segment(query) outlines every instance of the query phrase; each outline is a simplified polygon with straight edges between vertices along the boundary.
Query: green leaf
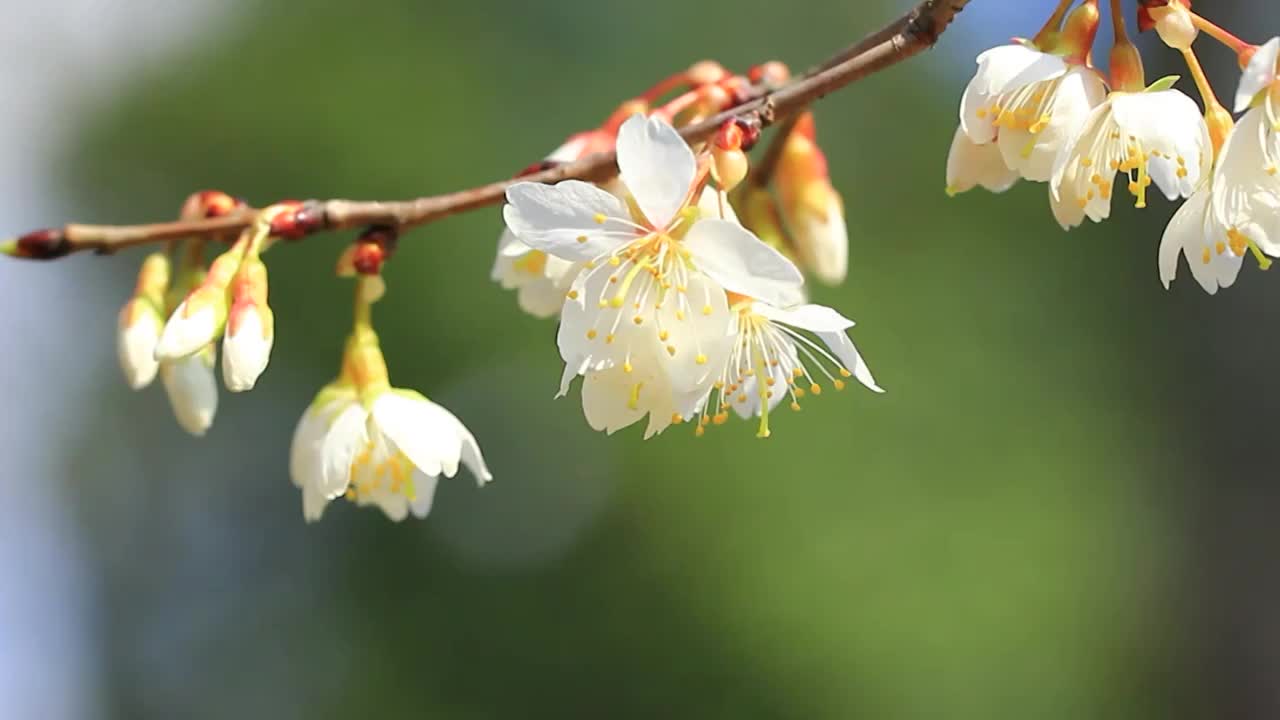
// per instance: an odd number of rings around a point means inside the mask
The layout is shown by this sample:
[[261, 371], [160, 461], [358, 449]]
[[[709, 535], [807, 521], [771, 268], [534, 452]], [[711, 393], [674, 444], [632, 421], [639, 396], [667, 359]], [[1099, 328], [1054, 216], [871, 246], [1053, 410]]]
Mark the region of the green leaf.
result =
[[1180, 76], [1176, 75], [1170, 75], [1158, 79], [1146, 88], [1145, 92], [1157, 92], [1170, 89], [1180, 80]]

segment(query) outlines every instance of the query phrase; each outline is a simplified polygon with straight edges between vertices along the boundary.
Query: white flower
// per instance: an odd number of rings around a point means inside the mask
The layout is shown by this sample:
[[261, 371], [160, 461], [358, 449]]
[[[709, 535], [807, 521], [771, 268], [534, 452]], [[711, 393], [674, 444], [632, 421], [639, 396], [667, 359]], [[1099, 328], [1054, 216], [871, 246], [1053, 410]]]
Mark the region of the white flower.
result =
[[207, 346], [202, 351], [174, 360], [164, 360], [160, 362], [160, 374], [176, 420], [183, 429], [194, 436], [203, 436], [212, 425], [217, 411], [218, 395], [215, 373], [215, 352], [212, 346]]
[[454, 477], [460, 463], [466, 466], [481, 485], [492, 479], [473, 436], [453, 414], [414, 391], [385, 389], [360, 397], [354, 389], [337, 384], [322, 391], [304, 415], [296, 431], [291, 454], [291, 478], [303, 491], [304, 515], [309, 522], [319, 519], [326, 503], [344, 495], [361, 505], [376, 505], [394, 521], [404, 520], [411, 512], [420, 519], [429, 513], [439, 476]]
[[[823, 390], [820, 380], [826, 378], [838, 392], [845, 389], [847, 379], [852, 377], [874, 392], [883, 393], [847, 333], [854, 323], [830, 308], [811, 304], [784, 309], [742, 297], [735, 297], [733, 307], [736, 317], [733, 351], [704, 404], [698, 432], [709, 423], [721, 424], [727, 421], [730, 407], [743, 418], [760, 417], [759, 438], [770, 436], [769, 413], [787, 398], [793, 410], [800, 410], [799, 400], [807, 394], [820, 395]], [[803, 334], [801, 330], [813, 333], [826, 348]]]
[[1045, 53], [1024, 45], [1014, 44], [991, 49], [978, 56], [978, 69], [963, 95], [960, 113], [961, 128], [975, 145], [997, 144], [1006, 167], [1031, 181], [1044, 182], [1051, 178], [1055, 159], [1069, 139], [1076, 133], [1089, 114], [1106, 96], [1106, 86], [1100, 75], [1092, 69], [1068, 63], [1063, 58]]
[[570, 180], [554, 186], [522, 183], [510, 187], [504, 213], [509, 227], [528, 246], [583, 267], [572, 283], [563, 309], [558, 343], [570, 375], [621, 367], [637, 370], [642, 363], [657, 364], [641, 373], [664, 377], [677, 395], [703, 387], [729, 350], [730, 315], [724, 291], [742, 292], [785, 303], [797, 297], [803, 278], [791, 262], [736, 223], [718, 218], [704, 219], [703, 211], [691, 200], [704, 174], [683, 138], [667, 123], [634, 115], [620, 130], [617, 147], [622, 186], [629, 192], [628, 203], [590, 184]]
[[1215, 294], [1219, 288], [1228, 288], [1234, 283], [1242, 265], [1244, 256], [1248, 248], [1247, 241], [1239, 231], [1227, 228], [1218, 221], [1211, 205], [1212, 191], [1207, 183], [1189, 199], [1175, 214], [1164, 233], [1158, 253], [1158, 263], [1161, 280], [1167, 290], [1175, 278], [1180, 255], [1185, 255], [1192, 275], [1207, 293]]
[[978, 185], [992, 192], [1001, 193], [1013, 186], [1019, 178], [1019, 173], [1007, 167], [996, 143], [976, 144], [963, 129], [957, 127], [947, 161], [946, 182], [946, 192], [952, 196], [967, 192]]
[[564, 303], [566, 293], [577, 269], [573, 263], [530, 248], [519, 240], [510, 230], [505, 230], [500, 239], [491, 277], [505, 289], [516, 290], [519, 307], [527, 313], [539, 318], [549, 318], [559, 313]]
[[[1196, 103], [1178, 90], [1162, 90], [1136, 93], [1113, 93], [1106, 102], [1095, 109], [1078, 134], [1062, 151], [1054, 167], [1051, 189], [1054, 202], [1068, 207], [1074, 203], [1079, 212], [1063, 226], [1068, 228], [1082, 221], [1084, 215], [1097, 223], [1109, 217], [1116, 174], [1123, 173], [1127, 176], [1127, 188], [1136, 199], [1136, 207], [1145, 207], [1147, 192], [1153, 181], [1171, 199], [1190, 196], [1209, 174], [1213, 160], [1213, 149], [1207, 125]], [[1055, 207], [1059, 220], [1063, 220], [1062, 209]]]
[[1235, 101], [1235, 113], [1243, 112], [1256, 102], [1261, 94], [1274, 86], [1280, 78], [1280, 38], [1274, 38], [1259, 47], [1244, 70]]
[[163, 316], [150, 300], [136, 296], [121, 310], [117, 336], [117, 347], [120, 364], [129, 385], [133, 390], [143, 389], [153, 382], [159, 370], [159, 363], [155, 358], [155, 351], [164, 323]]

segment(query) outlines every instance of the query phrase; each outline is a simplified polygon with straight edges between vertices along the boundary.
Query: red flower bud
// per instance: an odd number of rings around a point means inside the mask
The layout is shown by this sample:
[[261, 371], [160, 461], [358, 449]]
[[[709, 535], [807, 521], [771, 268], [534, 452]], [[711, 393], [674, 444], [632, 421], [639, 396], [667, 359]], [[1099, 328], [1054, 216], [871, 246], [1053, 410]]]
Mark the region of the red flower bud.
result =
[[42, 229], [25, 234], [17, 239], [14, 254], [19, 257], [30, 259], [43, 260], [55, 259], [66, 255], [70, 250], [70, 245], [60, 229]]

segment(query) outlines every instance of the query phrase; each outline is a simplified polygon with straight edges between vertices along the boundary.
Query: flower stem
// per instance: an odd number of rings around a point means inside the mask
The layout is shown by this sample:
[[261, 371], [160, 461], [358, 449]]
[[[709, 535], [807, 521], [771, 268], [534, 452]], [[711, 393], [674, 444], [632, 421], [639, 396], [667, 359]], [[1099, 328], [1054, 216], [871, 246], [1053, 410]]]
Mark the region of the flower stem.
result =
[[1242, 55], [1253, 46], [1223, 28], [1192, 11], [1191, 16], [1196, 28], [1212, 37], [1230, 49], [1238, 55]]
[[1060, 33], [1065, 16], [1075, 0], [1060, 0], [1059, 5], [1039, 32], [1033, 37], [1032, 41], [1041, 51], [1050, 52], [1054, 49]]

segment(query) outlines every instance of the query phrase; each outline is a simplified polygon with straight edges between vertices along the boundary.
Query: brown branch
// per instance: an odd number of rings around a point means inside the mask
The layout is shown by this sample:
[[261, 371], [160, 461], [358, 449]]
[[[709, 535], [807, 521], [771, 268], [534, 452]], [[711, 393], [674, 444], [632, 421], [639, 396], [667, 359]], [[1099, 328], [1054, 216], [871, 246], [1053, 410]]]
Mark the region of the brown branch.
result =
[[[706, 140], [726, 121], [738, 119], [758, 122], [763, 128], [792, 116], [826, 95], [906, 60], [932, 47], [957, 15], [971, 0], [926, 0], [904, 16], [773, 92], [754, 87], [742, 103], [720, 114], [682, 129], [681, 133], [691, 144]], [[383, 202], [340, 200], [312, 200], [304, 203], [298, 214], [297, 230], [301, 234], [372, 225], [415, 227], [459, 213], [503, 203], [506, 189], [515, 182], [553, 183], [568, 179], [603, 181], [617, 174], [615, 153], [597, 153], [580, 160], [531, 174], [453, 193], [405, 201]], [[108, 253], [129, 247], [184, 237], [223, 235], [236, 232], [251, 223], [255, 211], [246, 210], [224, 217], [206, 220], [127, 226], [68, 225], [60, 229], [38, 231], [10, 243], [7, 250], [24, 257], [48, 260], [84, 250]]]

